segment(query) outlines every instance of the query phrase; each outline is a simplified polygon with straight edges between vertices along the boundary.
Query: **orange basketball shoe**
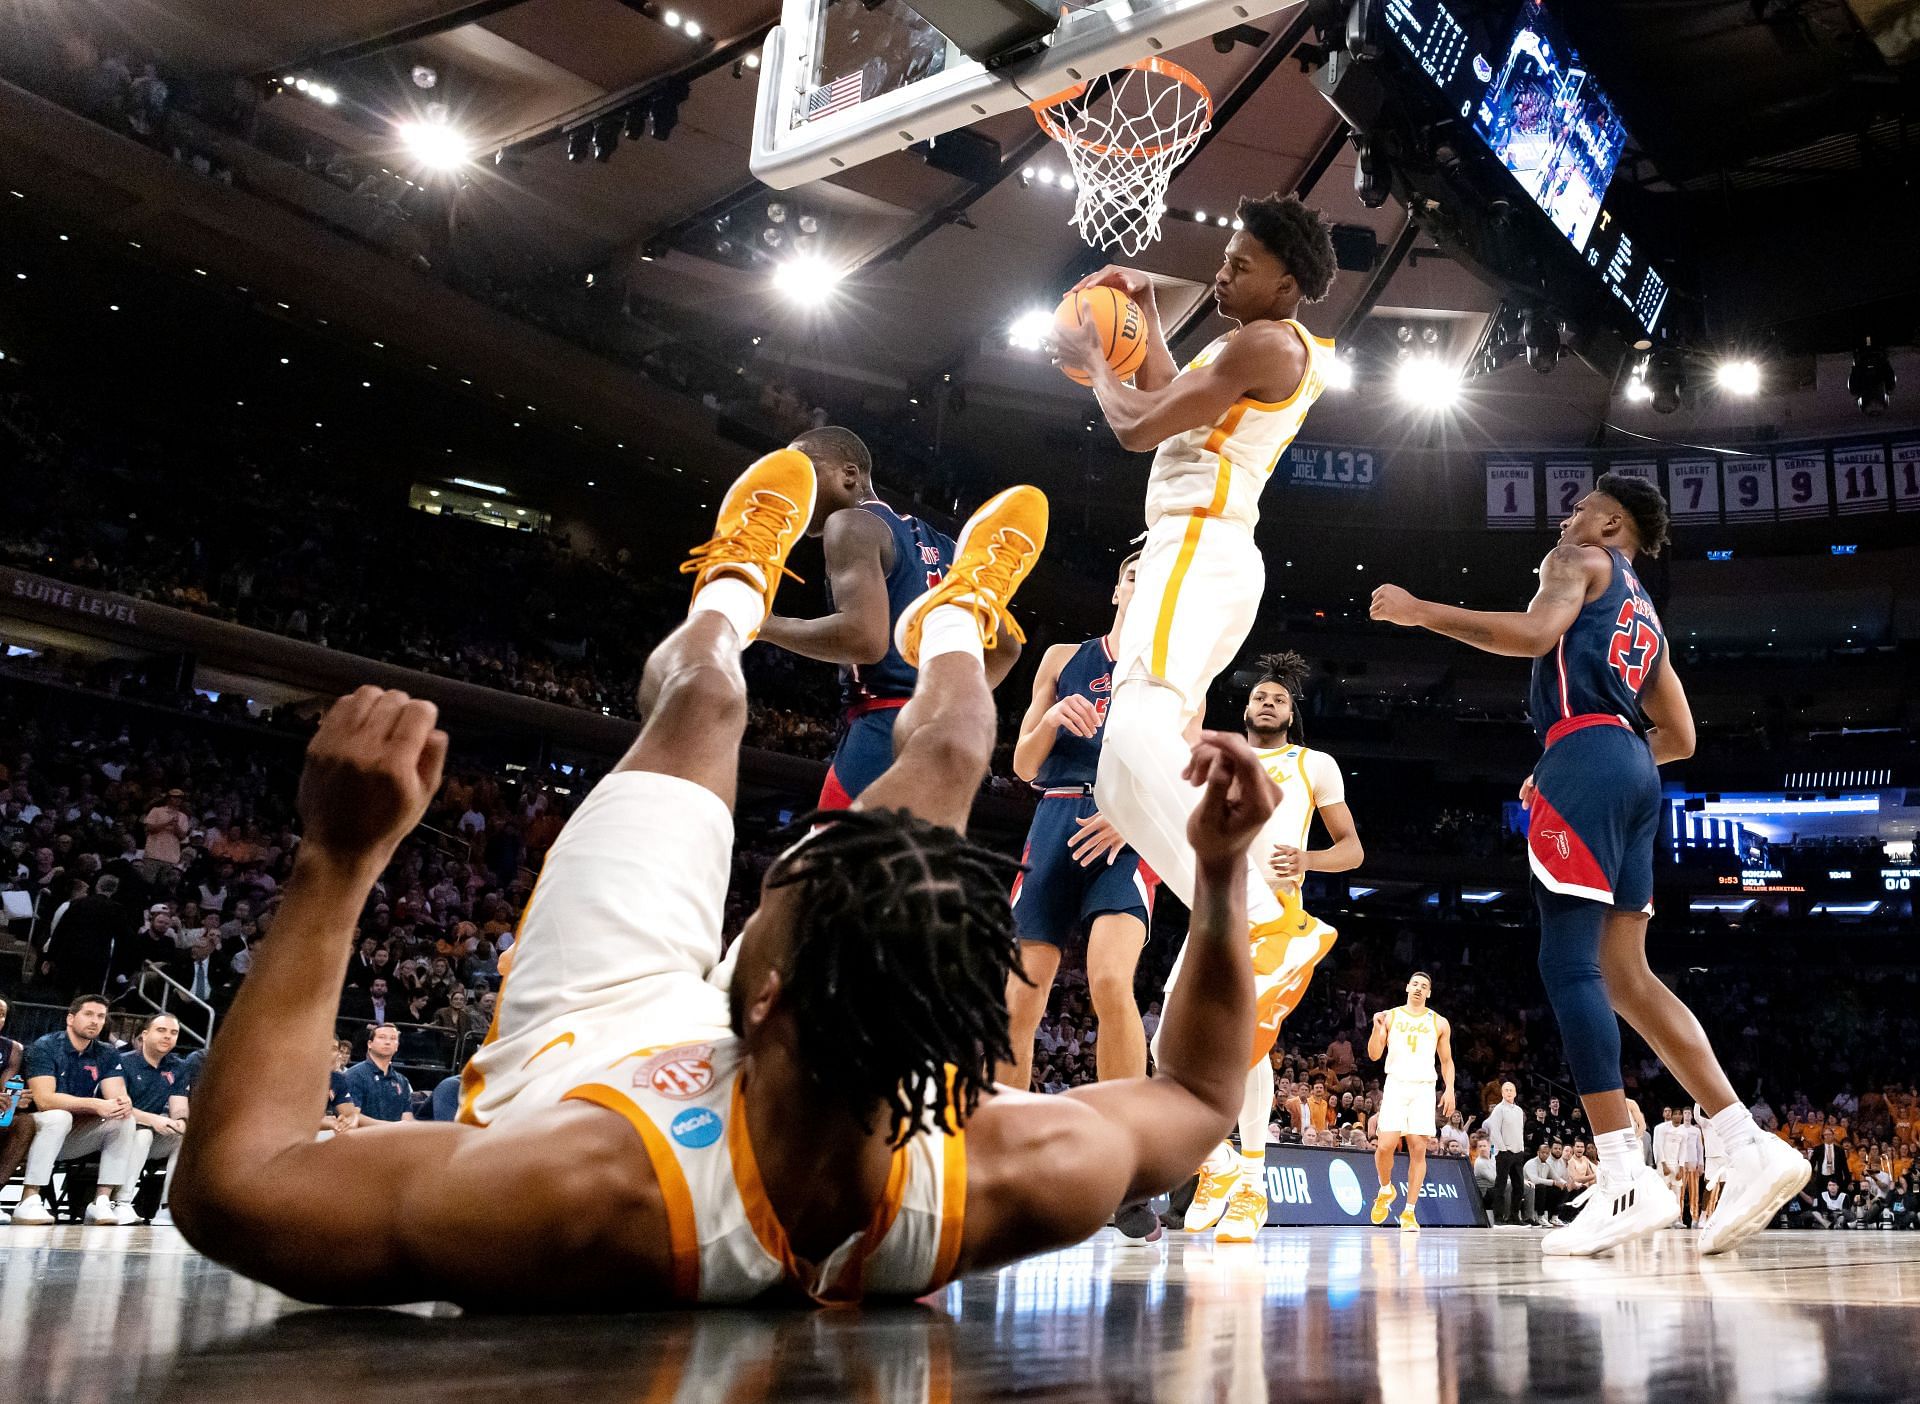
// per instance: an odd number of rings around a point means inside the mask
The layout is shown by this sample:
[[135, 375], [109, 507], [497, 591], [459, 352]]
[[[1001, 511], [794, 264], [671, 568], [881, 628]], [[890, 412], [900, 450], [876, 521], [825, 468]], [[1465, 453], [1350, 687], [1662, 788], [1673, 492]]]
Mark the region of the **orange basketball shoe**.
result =
[[969, 518], [957, 540], [955, 563], [944, 579], [908, 606], [901, 614], [895, 629], [895, 646], [908, 665], [918, 667], [922, 624], [928, 611], [940, 605], [955, 605], [972, 610], [980, 627], [984, 649], [995, 648], [1000, 628], [1023, 644], [1026, 637], [1007, 611], [1011, 598], [1037, 562], [1047, 536], [1049, 512], [1046, 496], [1034, 486], [1015, 486], [992, 497]]
[[792, 576], [783, 563], [810, 522], [815, 508], [817, 481], [811, 461], [799, 451], [783, 449], [760, 458], [737, 478], [723, 498], [713, 538], [692, 551], [679, 570], [695, 576], [695, 592], [719, 575], [739, 578], [762, 592], [769, 613], [782, 576]]
[[1304, 997], [1315, 968], [1331, 950], [1337, 939], [1337, 930], [1302, 910], [1297, 888], [1281, 891], [1282, 916], [1254, 927], [1251, 934], [1256, 1000], [1256, 1031], [1251, 1066], [1269, 1055], [1283, 1022]]

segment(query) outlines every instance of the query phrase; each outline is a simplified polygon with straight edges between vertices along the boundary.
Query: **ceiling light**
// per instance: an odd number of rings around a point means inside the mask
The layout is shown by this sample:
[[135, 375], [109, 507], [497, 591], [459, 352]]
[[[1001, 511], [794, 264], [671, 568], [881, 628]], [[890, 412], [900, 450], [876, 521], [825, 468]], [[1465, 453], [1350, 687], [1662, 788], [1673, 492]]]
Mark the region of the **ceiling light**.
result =
[[690, 38], [701, 38], [702, 30], [698, 22], [690, 18], [684, 22], [684, 33]]
[[1644, 378], [1637, 377], [1629, 380], [1623, 391], [1624, 398], [1630, 403], [1646, 403], [1653, 399], [1653, 389]]
[[1204, 210], [1196, 210], [1193, 215], [1194, 222], [1205, 223], [1207, 220], [1207, 216]]
[[455, 476], [452, 480], [456, 484], [499, 495], [505, 495], [509, 489], [502, 486]]
[[450, 170], [467, 164], [472, 159], [472, 145], [468, 138], [446, 123], [425, 121], [410, 121], [399, 124], [398, 132], [403, 144], [421, 164], [435, 170]]
[[663, 22], [670, 28], [679, 28], [682, 22], [682, 18], [677, 10], [667, 9], [662, 16]]
[[796, 255], [776, 264], [772, 280], [774, 288], [795, 304], [804, 307], [818, 307], [828, 301], [844, 275], [844, 271], [816, 255]]
[[761, 59], [758, 51], [750, 52], [744, 59], [745, 67], [751, 70], [756, 70], [760, 67]]
[[1458, 398], [1460, 386], [1458, 375], [1435, 356], [1411, 356], [1400, 364], [1396, 376], [1396, 390], [1404, 401], [1423, 408], [1438, 410], [1449, 408]]
[[1326, 363], [1325, 374], [1326, 385], [1330, 388], [1343, 390], [1351, 388], [1354, 382], [1354, 369], [1351, 361], [1336, 354]]
[[1034, 308], [1020, 314], [1008, 327], [1007, 336], [1008, 345], [1012, 348], [1033, 351], [1041, 349], [1054, 326], [1054, 314], [1045, 308]]
[[1759, 365], [1750, 359], [1735, 359], [1721, 362], [1716, 371], [1716, 381], [1720, 388], [1728, 393], [1743, 396], [1751, 396], [1759, 392], [1761, 384], [1761, 373]]

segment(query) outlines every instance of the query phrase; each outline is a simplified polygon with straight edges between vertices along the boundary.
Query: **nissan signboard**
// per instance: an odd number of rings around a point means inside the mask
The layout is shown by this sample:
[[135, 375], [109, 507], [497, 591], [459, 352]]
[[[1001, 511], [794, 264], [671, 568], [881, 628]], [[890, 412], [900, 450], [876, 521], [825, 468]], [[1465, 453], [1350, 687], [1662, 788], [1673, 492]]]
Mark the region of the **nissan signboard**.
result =
[[[1270, 1145], [1266, 1152], [1266, 1187], [1271, 1225], [1310, 1226], [1368, 1223], [1368, 1209], [1379, 1185], [1372, 1153], [1363, 1151]], [[1425, 1178], [1417, 1219], [1426, 1227], [1480, 1227], [1486, 1224], [1469, 1163], [1465, 1158], [1428, 1156]], [[1403, 1206], [1408, 1164], [1405, 1154], [1396, 1157], [1394, 1175], [1401, 1194], [1395, 1205], [1395, 1213]]]

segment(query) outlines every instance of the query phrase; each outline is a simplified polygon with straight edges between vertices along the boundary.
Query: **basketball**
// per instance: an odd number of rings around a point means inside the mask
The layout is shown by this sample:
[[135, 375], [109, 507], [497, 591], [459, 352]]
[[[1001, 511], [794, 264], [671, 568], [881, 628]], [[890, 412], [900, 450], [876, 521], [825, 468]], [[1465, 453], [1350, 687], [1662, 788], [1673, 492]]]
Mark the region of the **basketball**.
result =
[[[1071, 328], [1082, 318], [1089, 318], [1098, 333], [1106, 362], [1122, 380], [1129, 379], [1142, 367], [1147, 354], [1147, 338], [1145, 320], [1140, 308], [1124, 293], [1113, 287], [1097, 286], [1064, 296], [1056, 310], [1056, 325], [1063, 330]], [[1080, 385], [1090, 385], [1090, 378], [1084, 371], [1062, 365], [1063, 372]]]

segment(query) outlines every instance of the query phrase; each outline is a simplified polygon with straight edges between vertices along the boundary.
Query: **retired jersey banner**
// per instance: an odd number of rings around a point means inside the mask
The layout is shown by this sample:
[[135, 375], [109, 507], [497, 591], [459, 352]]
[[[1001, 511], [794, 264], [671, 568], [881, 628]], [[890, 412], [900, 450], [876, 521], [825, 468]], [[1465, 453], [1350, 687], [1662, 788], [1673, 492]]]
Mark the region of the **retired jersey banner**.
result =
[[1659, 485], [1658, 466], [1654, 460], [1620, 460], [1612, 462], [1605, 467], [1604, 471], [1626, 477], [1636, 478], [1650, 483], [1657, 489]]
[[1892, 451], [1892, 489], [1897, 511], [1920, 510], [1920, 441], [1893, 444]]
[[1711, 457], [1670, 459], [1668, 465], [1670, 514], [1675, 522], [1718, 522], [1720, 515], [1720, 487], [1719, 460]]
[[1531, 459], [1513, 458], [1489, 458], [1486, 462], [1486, 519], [1488, 527], [1499, 529], [1531, 529], [1536, 523], [1535, 489], [1535, 465]]
[[1374, 488], [1380, 479], [1385, 457], [1374, 449], [1314, 445], [1294, 443], [1288, 450], [1287, 485], [1362, 492]]
[[1824, 517], [1828, 515], [1829, 502], [1826, 454], [1824, 448], [1780, 455], [1775, 459], [1776, 500], [1779, 517], [1784, 520]]
[[1549, 523], [1555, 524], [1572, 513], [1579, 501], [1591, 491], [1593, 478], [1591, 461], [1560, 460], [1548, 462], [1545, 469], [1547, 512]]
[[1887, 458], [1885, 447], [1877, 443], [1839, 447], [1834, 450], [1833, 477], [1837, 510], [1843, 515], [1885, 511], [1889, 500]]
[[1766, 457], [1747, 457], [1726, 460], [1723, 467], [1726, 518], [1730, 521], [1753, 520], [1772, 520], [1774, 515], [1774, 479], [1772, 462]]

